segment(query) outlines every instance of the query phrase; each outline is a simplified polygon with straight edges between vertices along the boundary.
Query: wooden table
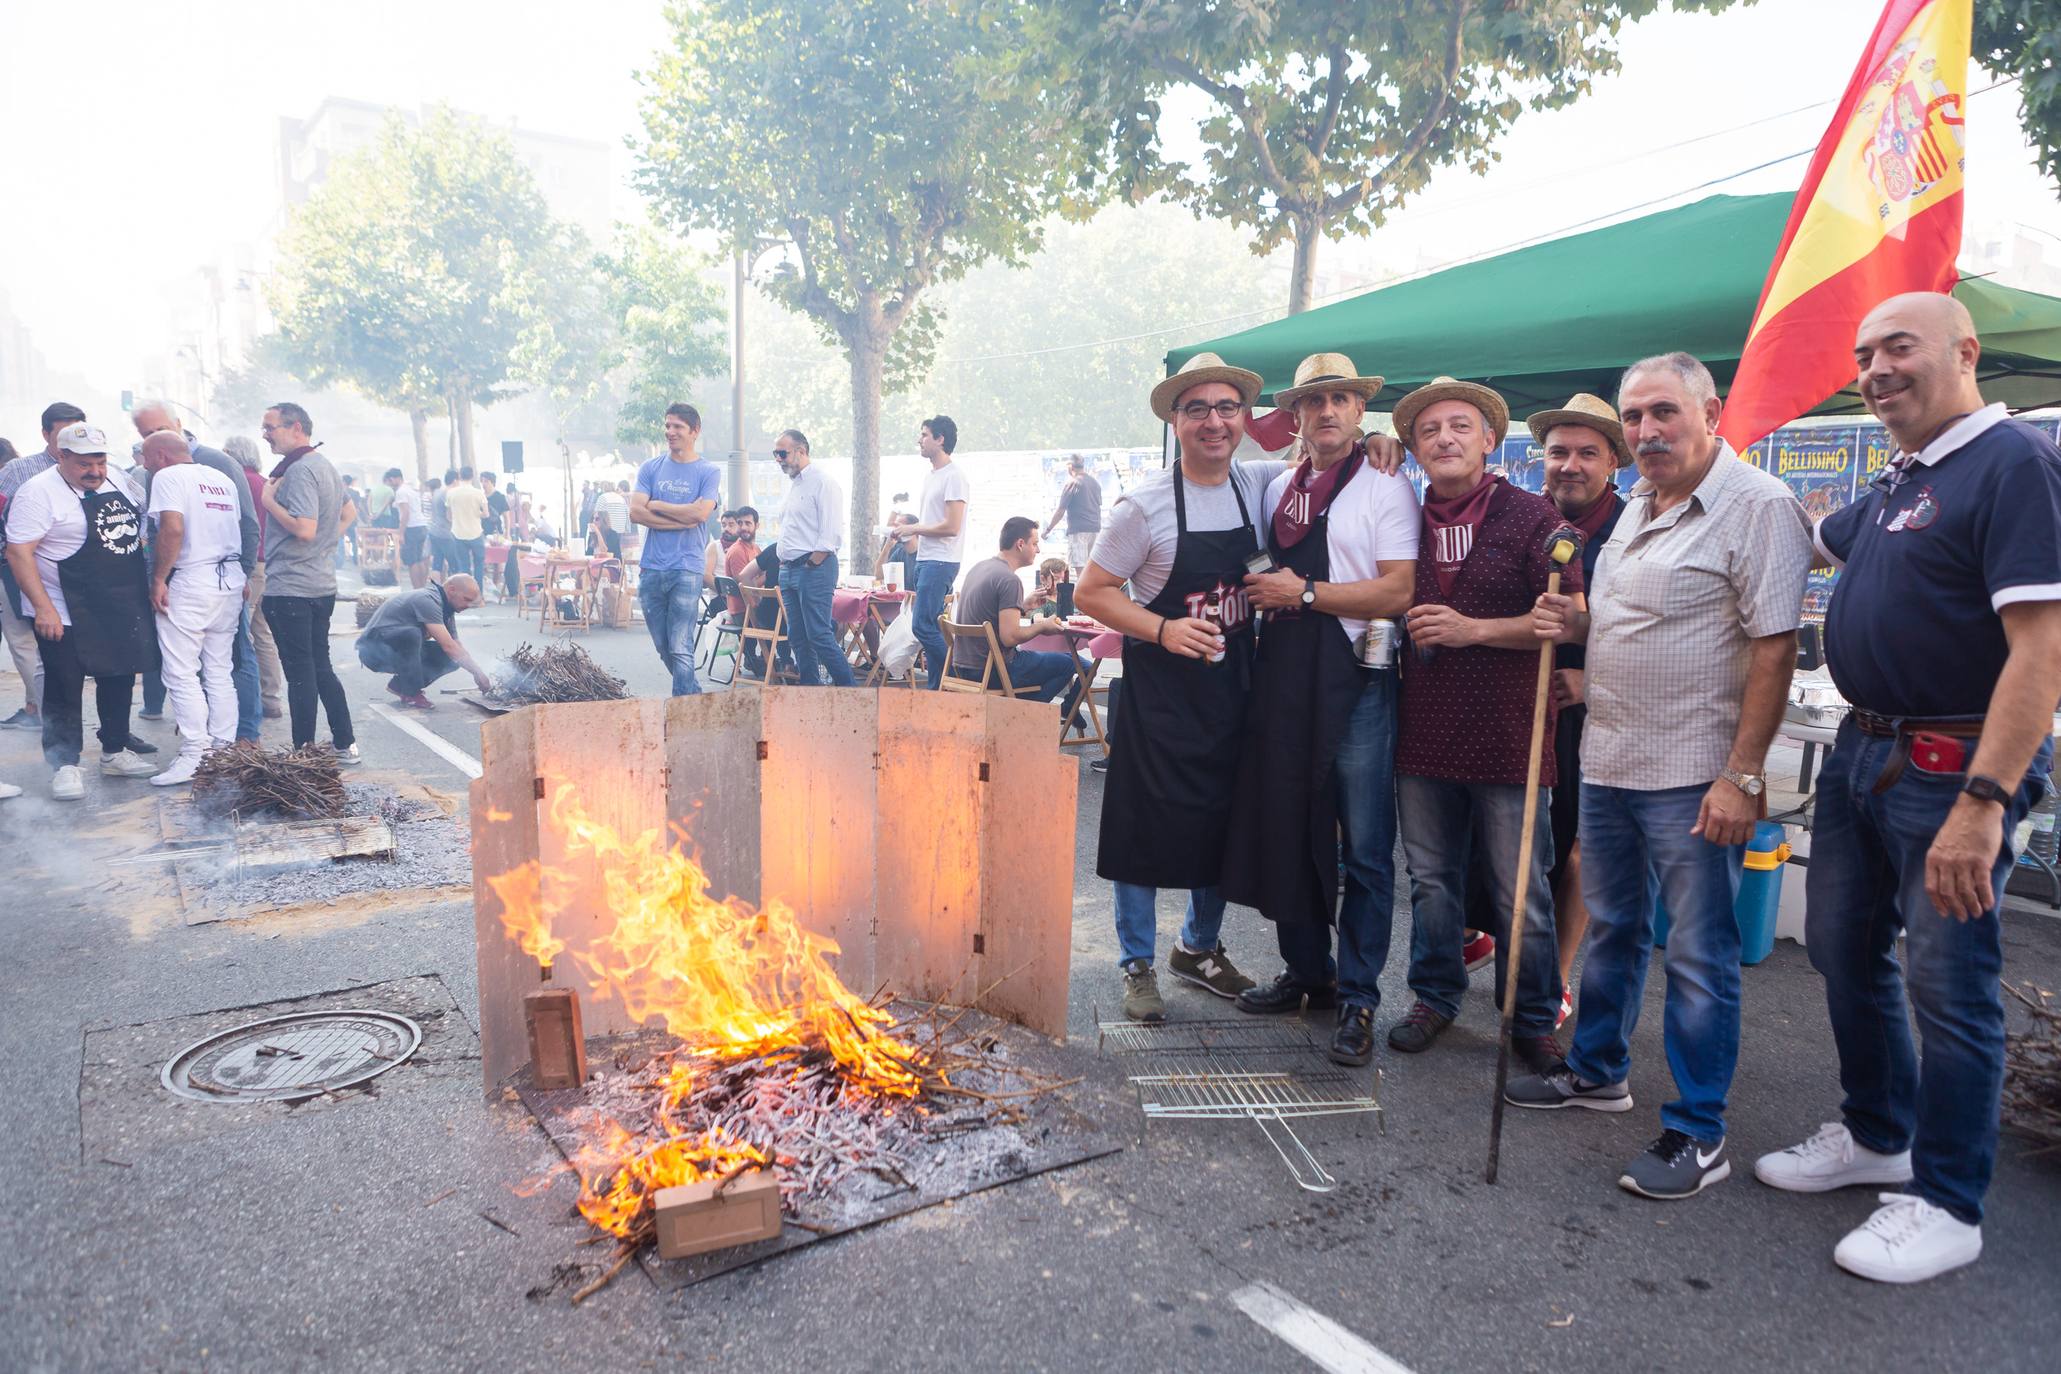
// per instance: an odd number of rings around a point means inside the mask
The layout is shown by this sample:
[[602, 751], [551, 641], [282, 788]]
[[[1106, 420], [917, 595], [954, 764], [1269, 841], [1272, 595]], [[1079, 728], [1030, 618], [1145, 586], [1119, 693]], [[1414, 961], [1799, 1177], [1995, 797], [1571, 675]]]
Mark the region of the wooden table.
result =
[[[1060, 740], [1062, 748], [1074, 744], [1098, 743], [1105, 755], [1109, 752], [1108, 735], [1093, 697], [1095, 683], [1104, 662], [1122, 653], [1123, 635], [1082, 617], [1076, 617], [1061, 631], [1038, 636], [1016, 647], [1037, 652], [1064, 652], [1072, 655], [1081, 685], [1079, 696], [1062, 724]], [[1087, 713], [1087, 733], [1077, 740], [1070, 740], [1068, 736], [1084, 707]]]

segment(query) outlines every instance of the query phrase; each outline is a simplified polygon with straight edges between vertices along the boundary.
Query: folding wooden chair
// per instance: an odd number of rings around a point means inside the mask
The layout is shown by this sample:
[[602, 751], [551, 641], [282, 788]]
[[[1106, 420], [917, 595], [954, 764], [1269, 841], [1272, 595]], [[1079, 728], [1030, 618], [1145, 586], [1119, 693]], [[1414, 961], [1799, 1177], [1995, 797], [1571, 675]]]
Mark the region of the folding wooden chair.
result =
[[[741, 626], [726, 614], [728, 597], [741, 596], [741, 590], [734, 578], [718, 576], [715, 582], [715, 593], [709, 607], [709, 614], [697, 630], [698, 639], [711, 619], [715, 621], [715, 632], [709, 641], [702, 666], [710, 681], [727, 684], [735, 680], [738, 655], [741, 647]], [[728, 677], [720, 679], [713, 677], [715, 665], [722, 659], [729, 659], [730, 672]]]
[[[540, 630], [573, 629], [592, 630], [594, 590], [590, 563], [582, 558], [569, 560], [548, 559], [543, 582], [543, 605], [540, 612]], [[569, 588], [559, 585], [566, 579], [571, 580]], [[563, 603], [571, 605], [570, 613]]]
[[[975, 625], [959, 625], [940, 615], [939, 628], [946, 641], [945, 663], [939, 686], [940, 691], [980, 694], [992, 692], [1011, 697], [1032, 695], [1037, 689], [1033, 686], [1016, 687], [1011, 683], [1000, 645], [992, 625], [985, 621]], [[962, 642], [983, 641], [988, 651], [978, 680], [954, 673], [953, 660]]]
[[[760, 645], [765, 682], [783, 681], [783, 672], [779, 665], [779, 648], [788, 639], [784, 632], [784, 607], [779, 588], [740, 586], [739, 591], [744, 601], [745, 622], [740, 631], [740, 652], [745, 641]], [[758, 612], [770, 599], [773, 609], [770, 624], [760, 624]], [[784, 680], [792, 681], [798, 680], [792, 671], [787, 670]]]

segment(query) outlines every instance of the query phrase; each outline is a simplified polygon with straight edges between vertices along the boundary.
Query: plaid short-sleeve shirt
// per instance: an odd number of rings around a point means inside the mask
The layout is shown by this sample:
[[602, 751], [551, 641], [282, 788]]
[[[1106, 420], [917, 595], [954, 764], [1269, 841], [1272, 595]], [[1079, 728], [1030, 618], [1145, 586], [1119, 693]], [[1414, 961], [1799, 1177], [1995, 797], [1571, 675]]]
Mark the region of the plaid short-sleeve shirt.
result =
[[1797, 629], [1814, 547], [1806, 515], [1786, 484], [1744, 461], [1723, 441], [1708, 473], [1688, 499], [1655, 517], [1651, 482], [1640, 479], [1600, 556], [1591, 595], [1585, 686], [1587, 713], [1581, 760], [1584, 781], [1638, 791], [1710, 784], [1724, 766], [1738, 728], [1753, 639]]

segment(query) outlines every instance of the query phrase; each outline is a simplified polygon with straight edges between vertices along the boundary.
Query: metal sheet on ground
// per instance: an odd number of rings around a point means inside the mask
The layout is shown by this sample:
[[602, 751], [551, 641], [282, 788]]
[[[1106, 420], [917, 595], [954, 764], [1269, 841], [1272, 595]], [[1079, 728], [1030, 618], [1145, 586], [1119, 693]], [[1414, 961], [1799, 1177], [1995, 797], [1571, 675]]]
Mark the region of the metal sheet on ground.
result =
[[[1082, 1081], [1041, 1099], [1025, 1124], [960, 1132], [945, 1140], [911, 1175], [914, 1191], [877, 1179], [856, 1186], [861, 1190], [836, 1211], [807, 1211], [800, 1217], [822, 1231], [787, 1225], [777, 1239], [674, 1261], [658, 1259], [654, 1247], [643, 1246], [637, 1260], [661, 1290], [677, 1290], [839, 1235], [942, 1203], [1117, 1152], [1138, 1140], [1139, 1114], [1111, 1060], [971, 1010], [956, 1029], [993, 1037], [1011, 1062], [1037, 1073]], [[581, 1089], [543, 1091], [530, 1086], [527, 1069], [515, 1081], [516, 1092], [561, 1152], [570, 1158], [578, 1143], [571, 1115], [583, 1102]], [[611, 1042], [589, 1038], [589, 1061], [640, 1062], [666, 1045], [665, 1037], [648, 1033]]]

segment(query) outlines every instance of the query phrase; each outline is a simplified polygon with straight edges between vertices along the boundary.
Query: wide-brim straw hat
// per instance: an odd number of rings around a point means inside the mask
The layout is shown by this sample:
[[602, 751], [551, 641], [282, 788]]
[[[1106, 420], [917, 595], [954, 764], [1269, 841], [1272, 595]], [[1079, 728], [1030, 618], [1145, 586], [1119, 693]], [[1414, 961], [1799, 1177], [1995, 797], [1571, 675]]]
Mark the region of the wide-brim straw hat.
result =
[[1314, 393], [1340, 390], [1355, 392], [1370, 402], [1382, 389], [1386, 379], [1379, 376], [1360, 377], [1352, 360], [1344, 354], [1327, 352], [1310, 355], [1297, 365], [1292, 386], [1276, 392], [1273, 398], [1276, 407], [1292, 408], [1300, 398]]
[[1221, 382], [1234, 386], [1248, 406], [1259, 396], [1263, 383], [1260, 374], [1227, 364], [1214, 352], [1201, 352], [1184, 362], [1176, 373], [1157, 384], [1151, 393], [1150, 403], [1153, 413], [1164, 422], [1172, 423], [1174, 403], [1185, 390], [1204, 383]]
[[1482, 413], [1494, 435], [1494, 442], [1498, 445], [1507, 434], [1509, 421], [1508, 405], [1498, 393], [1486, 386], [1441, 376], [1409, 393], [1396, 403], [1393, 412], [1394, 428], [1402, 443], [1414, 453], [1414, 425], [1421, 411], [1438, 402], [1456, 400], [1471, 404]]
[[1621, 420], [1614, 408], [1604, 399], [1588, 393], [1576, 393], [1563, 407], [1535, 413], [1527, 419], [1527, 425], [1536, 440], [1543, 445], [1549, 432], [1557, 426], [1568, 425], [1589, 428], [1605, 436], [1615, 454], [1617, 467], [1624, 468], [1633, 465], [1634, 457], [1625, 439]]

